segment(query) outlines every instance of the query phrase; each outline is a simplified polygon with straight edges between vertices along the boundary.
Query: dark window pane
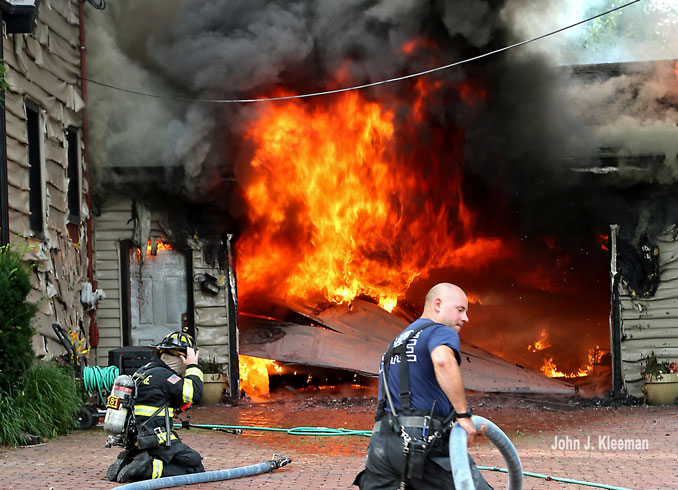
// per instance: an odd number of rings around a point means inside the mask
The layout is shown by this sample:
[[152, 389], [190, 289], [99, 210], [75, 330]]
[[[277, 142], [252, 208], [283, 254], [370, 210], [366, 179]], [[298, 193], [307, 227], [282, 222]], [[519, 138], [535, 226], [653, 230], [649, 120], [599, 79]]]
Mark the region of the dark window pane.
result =
[[68, 147], [68, 174], [69, 182], [67, 195], [69, 211], [69, 219], [73, 222], [79, 222], [80, 216], [80, 177], [78, 165], [78, 144], [77, 129], [73, 128], [68, 128], [66, 132]]
[[28, 163], [30, 164], [29, 177], [29, 204], [30, 214], [29, 223], [30, 227], [33, 231], [42, 232], [44, 228], [43, 217], [43, 199], [40, 152], [39, 115], [37, 110], [27, 106], [27, 126], [28, 148]]

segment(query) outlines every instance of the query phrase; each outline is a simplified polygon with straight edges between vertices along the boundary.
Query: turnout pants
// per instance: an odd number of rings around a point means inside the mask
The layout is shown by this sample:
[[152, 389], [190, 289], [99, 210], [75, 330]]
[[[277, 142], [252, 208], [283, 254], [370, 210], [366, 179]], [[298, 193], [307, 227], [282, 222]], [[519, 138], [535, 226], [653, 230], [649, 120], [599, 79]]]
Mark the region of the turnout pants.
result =
[[[405, 457], [403, 453], [403, 441], [399, 434], [392, 432], [373, 434], [370, 440], [365, 470], [356, 477], [354, 484], [359, 486], [360, 490], [395, 490], [399, 488], [403, 475], [403, 469], [405, 465]], [[437, 440], [426, 461], [422, 479], [406, 479], [406, 489], [411, 490], [447, 490], [454, 489], [449, 457], [448, 439]], [[492, 488], [482, 476], [469, 455], [469, 460], [473, 479], [476, 490], [492, 490]]]
[[153, 459], [152, 470], [148, 478], [155, 478], [175, 476], [179, 475], [204, 472], [205, 470], [202, 464], [202, 458], [200, 454], [179, 440], [173, 440], [170, 447], [162, 445], [148, 450]]

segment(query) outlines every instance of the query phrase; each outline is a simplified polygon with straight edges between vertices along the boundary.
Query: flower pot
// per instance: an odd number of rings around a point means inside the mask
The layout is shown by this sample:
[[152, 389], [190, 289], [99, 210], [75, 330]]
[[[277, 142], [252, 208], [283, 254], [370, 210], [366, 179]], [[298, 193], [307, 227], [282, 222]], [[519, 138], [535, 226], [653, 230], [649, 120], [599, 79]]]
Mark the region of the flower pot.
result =
[[228, 386], [227, 377], [222, 374], [204, 374], [203, 387], [203, 396], [200, 402], [200, 405], [215, 405], [222, 402], [224, 397], [224, 393]]
[[654, 376], [646, 376], [644, 386], [644, 391], [646, 395], [646, 402], [651, 405], [669, 405], [677, 403], [678, 393], [678, 373], [672, 373], [670, 374], [662, 374], [662, 378], [658, 379]]

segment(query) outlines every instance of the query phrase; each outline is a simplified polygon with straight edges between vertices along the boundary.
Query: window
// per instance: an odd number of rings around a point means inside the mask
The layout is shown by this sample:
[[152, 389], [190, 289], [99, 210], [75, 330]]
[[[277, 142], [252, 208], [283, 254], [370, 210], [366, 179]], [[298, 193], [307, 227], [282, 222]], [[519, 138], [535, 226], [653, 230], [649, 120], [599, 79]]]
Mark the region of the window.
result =
[[40, 117], [38, 105], [26, 100], [27, 126], [28, 152], [28, 162], [30, 166], [29, 173], [29, 210], [30, 212], [29, 223], [31, 230], [39, 234], [44, 231], [44, 193], [43, 176], [41, 156], [41, 144]]
[[67, 194], [68, 212], [68, 219], [70, 223], [79, 224], [81, 216], [80, 212], [81, 202], [81, 177], [79, 151], [79, 144], [78, 129], [70, 127], [66, 130], [67, 152], [67, 173], [69, 181]]

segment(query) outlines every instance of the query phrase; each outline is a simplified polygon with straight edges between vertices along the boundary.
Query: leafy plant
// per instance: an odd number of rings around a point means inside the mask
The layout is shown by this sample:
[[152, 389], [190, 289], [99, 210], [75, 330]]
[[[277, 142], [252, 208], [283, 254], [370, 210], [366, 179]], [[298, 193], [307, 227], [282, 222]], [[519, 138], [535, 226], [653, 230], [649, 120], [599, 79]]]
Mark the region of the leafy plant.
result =
[[13, 384], [21, 381], [22, 376], [30, 367], [35, 357], [31, 342], [34, 332], [31, 321], [37, 310], [37, 305], [26, 301], [31, 288], [29, 269], [22, 259], [26, 250], [24, 245], [13, 246], [7, 245], [0, 248], [0, 391], [8, 392]]
[[644, 376], [654, 380], [661, 380], [663, 374], [678, 373], [678, 363], [666, 361], [658, 361], [654, 352], [653, 352], [646, 358], [644, 358], [644, 369], [640, 372]]
[[216, 361], [216, 356], [213, 358], [206, 358], [208, 359], [201, 358], [198, 360], [198, 364], [203, 373], [208, 374], [227, 374], [225, 365]]
[[0, 59], [0, 91], [4, 91], [9, 89], [9, 86], [6, 81], [5, 77], [7, 69], [4, 63], [4, 59]]
[[78, 409], [82, 404], [82, 394], [73, 375], [72, 368], [63, 366], [53, 361], [49, 362], [37, 361], [25, 374], [22, 385], [9, 392], [0, 392], [0, 444], [14, 445], [23, 444], [25, 433], [34, 434], [44, 438], [54, 437], [59, 434], [66, 433], [74, 426]]

